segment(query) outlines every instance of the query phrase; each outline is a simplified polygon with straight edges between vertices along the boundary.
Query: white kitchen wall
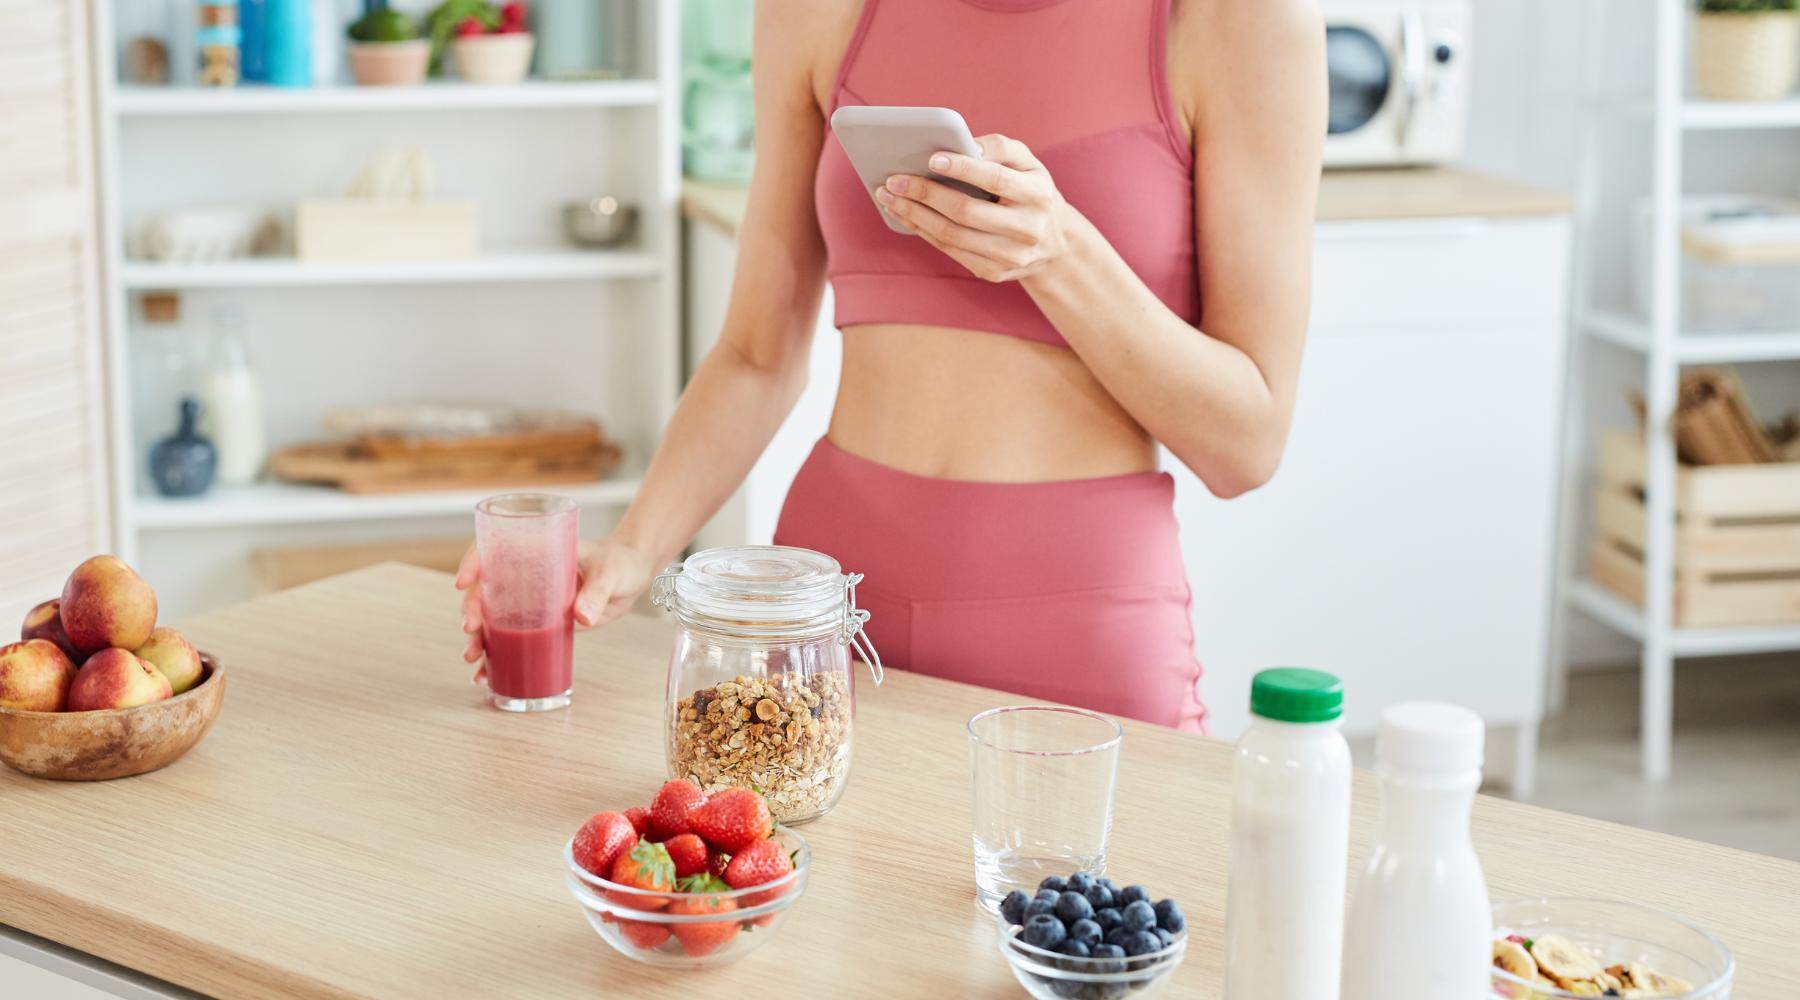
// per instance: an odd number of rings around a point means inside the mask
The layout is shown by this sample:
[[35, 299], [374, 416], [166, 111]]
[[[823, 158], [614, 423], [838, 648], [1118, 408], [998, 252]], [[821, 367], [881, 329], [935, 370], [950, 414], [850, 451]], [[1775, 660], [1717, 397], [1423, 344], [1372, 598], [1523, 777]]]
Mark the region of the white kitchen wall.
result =
[[[1586, 124], [1581, 105], [1585, 73], [1592, 71], [1603, 94], [1644, 98], [1650, 93], [1654, 6], [1635, 0], [1475, 0], [1474, 60], [1467, 164], [1478, 169], [1549, 188], [1573, 192], [1576, 185], [1580, 131]], [[1600, 301], [1617, 305], [1627, 301], [1632, 245], [1628, 221], [1633, 202], [1648, 191], [1650, 178], [1648, 121], [1618, 122], [1600, 131], [1602, 201], [1596, 221], [1595, 281]], [[1684, 163], [1685, 189], [1690, 192], [1762, 192], [1800, 196], [1800, 135], [1777, 129], [1769, 133], [1715, 133], [1692, 142]], [[1589, 387], [1588, 427], [1628, 426], [1633, 419], [1625, 398], [1642, 383], [1642, 356], [1597, 344]], [[1761, 365], [1742, 368], [1758, 411], [1770, 417], [1800, 401], [1800, 365]], [[1576, 663], [1615, 663], [1637, 657], [1637, 645], [1576, 615], [1570, 639], [1572, 658]], [[1604, 4], [1601, 32], [1593, 38], [1583, 33], [1592, 3]]]

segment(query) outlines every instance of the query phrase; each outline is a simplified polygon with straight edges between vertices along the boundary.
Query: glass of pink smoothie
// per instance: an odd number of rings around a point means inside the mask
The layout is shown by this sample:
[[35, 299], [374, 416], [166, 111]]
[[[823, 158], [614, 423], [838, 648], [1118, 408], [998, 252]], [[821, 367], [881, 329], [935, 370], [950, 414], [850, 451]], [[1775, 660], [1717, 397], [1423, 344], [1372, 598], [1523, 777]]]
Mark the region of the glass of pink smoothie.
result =
[[505, 711], [526, 712], [564, 708], [572, 697], [573, 606], [578, 578], [578, 507], [568, 498], [548, 494], [516, 493], [487, 498], [476, 506], [476, 540], [481, 566], [480, 583], [486, 657], [485, 671], [492, 705]]

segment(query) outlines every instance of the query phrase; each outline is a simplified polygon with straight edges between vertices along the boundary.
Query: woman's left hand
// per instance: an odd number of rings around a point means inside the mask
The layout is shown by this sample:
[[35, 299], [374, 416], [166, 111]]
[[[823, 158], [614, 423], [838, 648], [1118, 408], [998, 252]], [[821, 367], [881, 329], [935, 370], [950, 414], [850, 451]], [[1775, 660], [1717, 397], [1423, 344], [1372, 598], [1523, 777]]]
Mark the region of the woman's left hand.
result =
[[876, 196], [887, 210], [921, 237], [984, 280], [1002, 283], [1038, 274], [1067, 253], [1072, 225], [1079, 217], [1058, 192], [1047, 170], [1021, 141], [991, 133], [975, 139], [984, 154], [981, 160], [944, 150], [933, 154], [928, 163], [933, 171], [997, 195], [999, 202], [983, 201], [929, 178], [910, 175], [892, 175]]

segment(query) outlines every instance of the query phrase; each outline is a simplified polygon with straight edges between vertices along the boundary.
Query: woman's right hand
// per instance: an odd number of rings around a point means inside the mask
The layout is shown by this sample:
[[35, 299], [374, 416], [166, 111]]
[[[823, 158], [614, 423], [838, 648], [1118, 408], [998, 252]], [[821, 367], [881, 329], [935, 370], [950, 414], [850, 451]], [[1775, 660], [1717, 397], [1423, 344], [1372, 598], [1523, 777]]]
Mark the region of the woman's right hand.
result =
[[[650, 557], [633, 546], [608, 538], [595, 542], [581, 542], [578, 555], [578, 589], [572, 615], [578, 628], [589, 628], [609, 623], [627, 612], [654, 580], [657, 568]], [[475, 663], [484, 656], [479, 554], [472, 543], [461, 560], [454, 585], [464, 592], [462, 604], [462, 628], [469, 638], [464, 653], [465, 662]], [[482, 668], [477, 670], [476, 679], [480, 681], [486, 671]]]

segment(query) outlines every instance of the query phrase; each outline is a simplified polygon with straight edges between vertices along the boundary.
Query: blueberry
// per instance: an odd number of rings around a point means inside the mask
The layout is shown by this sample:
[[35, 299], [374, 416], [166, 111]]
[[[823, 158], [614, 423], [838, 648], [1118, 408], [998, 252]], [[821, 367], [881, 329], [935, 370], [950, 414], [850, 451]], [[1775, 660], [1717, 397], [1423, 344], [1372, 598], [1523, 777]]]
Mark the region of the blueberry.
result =
[[1055, 914], [1066, 923], [1073, 923], [1079, 920], [1091, 918], [1094, 910], [1085, 897], [1074, 891], [1067, 891], [1062, 893], [1055, 905]]
[[1122, 916], [1118, 909], [1111, 907], [1097, 908], [1092, 919], [1105, 931], [1109, 931], [1119, 926], [1122, 922]]
[[999, 912], [1010, 924], [1017, 925], [1022, 924], [1024, 919], [1024, 910], [1032, 899], [1019, 889], [1008, 893], [999, 906]]
[[1063, 923], [1052, 914], [1040, 914], [1028, 918], [1024, 925], [1023, 940], [1031, 946], [1047, 950], [1055, 949], [1065, 938], [1066, 932]]
[[1108, 1000], [1125, 995], [1132, 988], [1137, 987], [1137, 982], [1113, 981], [1096, 984], [1099, 988], [1094, 995], [1097, 1000]]
[[1044, 899], [1053, 904], [1059, 897], [1061, 893], [1057, 890], [1045, 888], [1037, 890], [1033, 898], [1038, 899]]
[[1104, 932], [1100, 925], [1091, 919], [1078, 919], [1068, 926], [1067, 931], [1070, 939], [1079, 941], [1090, 947], [1103, 941]]
[[1055, 951], [1063, 955], [1078, 958], [1088, 958], [1090, 953], [1089, 946], [1086, 942], [1072, 937], [1067, 937], [1055, 947]]
[[1123, 948], [1118, 945], [1107, 943], [1090, 946], [1090, 956], [1097, 959], [1122, 959], [1126, 956]]
[[1055, 906], [1054, 902], [1041, 898], [1036, 898], [1026, 905], [1023, 911], [1021, 923], [1029, 922], [1032, 918], [1042, 915], [1047, 915], [1054, 918]]
[[1038, 886], [1039, 891], [1051, 890], [1059, 894], [1067, 890], [1067, 884], [1065, 879], [1059, 876], [1049, 876], [1042, 880]]
[[1121, 890], [1118, 895], [1119, 905], [1122, 907], [1136, 901], [1142, 900], [1148, 902], [1149, 895], [1146, 889], [1140, 885], [1130, 885]]
[[1138, 900], [1128, 904], [1121, 910], [1122, 926], [1131, 931], [1145, 931], [1157, 925], [1158, 921], [1157, 913], [1149, 902]]
[[1125, 940], [1136, 933], [1121, 924], [1106, 931], [1104, 940], [1106, 944], [1123, 948]]
[[1084, 894], [1090, 886], [1094, 884], [1093, 876], [1084, 871], [1077, 871], [1066, 878], [1065, 890]]
[[1179, 933], [1185, 929], [1185, 919], [1178, 905], [1171, 899], [1165, 899], [1155, 903], [1154, 910], [1158, 926], [1172, 934]]
[[1147, 930], [1140, 930], [1129, 934], [1122, 944], [1128, 956], [1138, 956], [1157, 951], [1161, 948], [1161, 943], [1154, 933]]
[[1103, 885], [1116, 896], [1119, 891], [1119, 887], [1112, 879], [1103, 877], [1096, 880], [1096, 884]]
[[1039, 982], [1046, 983], [1054, 996], [1071, 999], [1081, 997], [1086, 984], [1071, 980], [1038, 978]]
[[1158, 926], [1151, 931], [1158, 937], [1161, 947], [1166, 948], [1170, 946], [1173, 942], [1173, 935], [1167, 930]]
[[1111, 891], [1100, 885], [1094, 884], [1086, 889], [1085, 897], [1095, 911], [1113, 906], [1115, 901]]

